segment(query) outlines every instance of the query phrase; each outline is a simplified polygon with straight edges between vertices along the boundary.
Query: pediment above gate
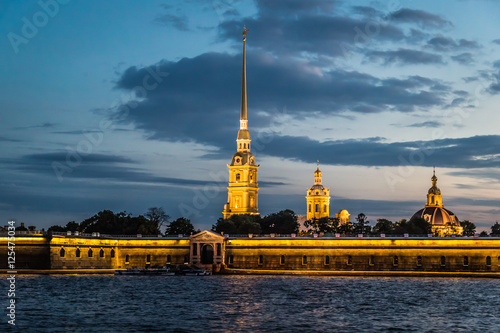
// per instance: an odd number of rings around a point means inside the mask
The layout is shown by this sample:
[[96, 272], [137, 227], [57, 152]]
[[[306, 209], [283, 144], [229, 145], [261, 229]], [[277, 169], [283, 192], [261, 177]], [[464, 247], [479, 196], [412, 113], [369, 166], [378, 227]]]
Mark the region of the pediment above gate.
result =
[[225, 238], [221, 235], [217, 233], [211, 231], [205, 230], [191, 236], [188, 238], [192, 241], [199, 242], [223, 242]]

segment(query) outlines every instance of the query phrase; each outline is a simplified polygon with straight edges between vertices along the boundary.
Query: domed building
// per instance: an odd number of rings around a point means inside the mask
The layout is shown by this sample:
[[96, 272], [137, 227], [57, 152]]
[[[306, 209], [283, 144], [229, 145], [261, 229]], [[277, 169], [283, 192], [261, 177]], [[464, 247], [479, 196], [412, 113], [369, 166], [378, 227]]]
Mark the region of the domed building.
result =
[[330, 195], [329, 189], [322, 185], [322, 173], [319, 168], [319, 163], [318, 161], [317, 169], [314, 173], [314, 177], [315, 181], [314, 185], [307, 190], [307, 194], [306, 198], [307, 202], [307, 220], [319, 219], [325, 217], [329, 217]]
[[346, 210], [340, 210], [335, 214], [337, 219], [339, 220], [339, 224], [342, 225], [343, 225], [349, 222], [351, 220], [349, 219], [350, 215], [349, 212]]
[[463, 231], [458, 219], [453, 212], [445, 208], [443, 204], [441, 191], [436, 185], [438, 179], [435, 174], [435, 169], [431, 178], [432, 186], [428, 191], [426, 204], [424, 208], [416, 212], [411, 218], [423, 218], [432, 225], [432, 233], [441, 236], [445, 236], [453, 234], [461, 235]]

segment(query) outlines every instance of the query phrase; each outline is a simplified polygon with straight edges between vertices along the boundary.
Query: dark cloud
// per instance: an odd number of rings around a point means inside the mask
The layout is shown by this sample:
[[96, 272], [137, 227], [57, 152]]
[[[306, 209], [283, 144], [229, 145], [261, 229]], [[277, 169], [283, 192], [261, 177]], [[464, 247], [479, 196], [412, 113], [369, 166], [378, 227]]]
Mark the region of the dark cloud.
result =
[[443, 52], [446, 51], [454, 51], [468, 49], [477, 49], [481, 47], [477, 42], [473, 41], [465, 40], [466, 39], [455, 40], [451, 38], [440, 35], [435, 37], [431, 39], [427, 42], [427, 46], [437, 51]]
[[380, 17], [382, 16], [382, 12], [372, 7], [364, 6], [353, 6], [352, 9], [353, 12], [368, 17]]
[[6, 137], [4, 136], [0, 136], [0, 142], [22, 142], [22, 140], [15, 139]]
[[[87, 155], [82, 155], [82, 159], [90, 163], [135, 163], [134, 161], [128, 158], [121, 156], [112, 155], [96, 154], [91, 154]], [[65, 163], [69, 152], [52, 152], [50, 153], [44, 153], [32, 154], [24, 156], [25, 161], [37, 161], [50, 162], [55, 161]]]
[[444, 59], [439, 55], [417, 50], [403, 49], [401, 48], [396, 51], [370, 51], [365, 53], [365, 56], [370, 60], [381, 60], [385, 65], [390, 64], [442, 64]]
[[467, 83], [476, 81], [480, 78], [476, 76], [472, 76], [470, 77], [466, 77], [462, 78], [463, 81]]
[[156, 22], [166, 26], [170, 26], [175, 28], [181, 31], [189, 31], [187, 18], [188, 17], [184, 16], [169, 14], [165, 14], [156, 18], [155, 21]]
[[[45, 153], [25, 155], [19, 159], [9, 160], [0, 160], [5, 165], [17, 165], [17, 170], [30, 173], [39, 174], [43, 173], [57, 178], [52, 163], [57, 162], [61, 166], [67, 168], [63, 174], [63, 179], [94, 179], [118, 181], [124, 183], [158, 184], [163, 185], [179, 186], [183, 187], [188, 186], [194, 186], [215, 185], [225, 189], [226, 184], [226, 180], [212, 180], [176, 178], [157, 176], [144, 171], [138, 166], [138, 162], [126, 157], [109, 155], [95, 154], [81, 156], [81, 161], [71, 157], [68, 163], [68, 152], [53, 152], [49, 153]], [[260, 180], [258, 184], [262, 187], [286, 185], [284, 182]], [[129, 164], [136, 165], [130, 168]]]
[[306, 1], [300, 0], [275, 0], [271, 1], [265, 0], [256, 0], [260, 15], [265, 16], [287, 16], [291, 14], [313, 14], [318, 12], [329, 13], [334, 9], [336, 2], [335, 0], [310, 0]]
[[389, 15], [388, 19], [399, 22], [408, 23], [414, 23], [418, 24], [421, 28], [437, 28], [441, 29], [447, 26], [451, 26], [453, 24], [451, 22], [444, 19], [440, 16], [421, 10], [415, 10], [407, 8], [403, 8]]
[[[358, 113], [370, 113], [391, 110], [405, 112], [442, 106], [446, 104], [443, 98], [448, 95], [449, 87], [442, 82], [418, 76], [380, 79], [370, 75], [353, 71], [335, 70], [323, 71], [318, 68], [296, 60], [277, 59], [265, 53], [253, 51], [247, 55], [248, 106], [250, 111], [249, 127], [264, 129], [269, 127], [274, 115], [286, 109], [287, 114], [297, 117], [312, 117], [317, 112], [333, 115], [348, 111]], [[116, 113], [126, 123], [131, 123], [151, 134], [151, 138], [175, 141], [193, 141], [211, 144], [216, 147], [233, 147], [228, 139], [234, 137], [238, 122], [241, 91], [241, 55], [209, 53], [191, 59], [185, 58], [177, 62], [164, 62], [144, 68], [129, 67], [117, 83], [118, 88], [131, 91], [142, 85], [144, 78], [153, 71], [170, 73], [157, 88], [147, 92], [147, 96], [137, 103], [133, 109], [123, 106]]]
[[455, 56], [451, 56], [451, 59], [463, 65], [467, 65], [473, 62], [473, 55], [470, 53], [466, 52]]
[[319, 156], [323, 156], [321, 163], [337, 165], [382, 166], [400, 166], [406, 163], [418, 166], [428, 166], [437, 165], [450, 168], [477, 168], [500, 167], [500, 136], [477, 136], [466, 138], [408, 142], [392, 142], [388, 143], [378, 139], [348, 140], [329, 141], [321, 142], [305, 137], [277, 136], [262, 150], [261, 154], [301, 161], [310, 163]]
[[16, 127], [13, 129], [27, 129], [44, 128], [52, 128], [56, 126], [56, 124], [54, 123], [47, 122], [37, 125], [24, 126], [20, 127]]
[[492, 67], [493, 68], [489, 70], [479, 71], [479, 75], [484, 79], [490, 82], [486, 89], [487, 92], [493, 95], [499, 94], [500, 92], [500, 60], [498, 60], [493, 63]]
[[421, 127], [430, 128], [437, 128], [442, 126], [442, 123], [437, 121], [424, 121], [426, 122], [416, 123], [412, 124], [407, 127], [412, 127], [423, 128]]
[[496, 39], [491, 42], [494, 43], [500, 45], [500, 39]]
[[[402, 30], [395, 26], [384, 22], [383, 28], [371, 19], [357, 19], [345, 16], [309, 15], [286, 15], [282, 17], [267, 15], [261, 11], [259, 16], [255, 18], [247, 18], [243, 21], [249, 29], [248, 42], [252, 47], [258, 47], [277, 55], [300, 55], [305, 52], [333, 57], [347, 57], [352, 52], [358, 52], [357, 47], [372, 41], [383, 42], [393, 41], [400, 42], [407, 38]], [[233, 40], [239, 42], [241, 38], [241, 20], [229, 20], [221, 23], [219, 27], [219, 41]], [[265, 2], [274, 3], [273, 1]]]
[[50, 133], [54, 134], [58, 134], [75, 135], [81, 135], [87, 133], [99, 133], [102, 131], [94, 130], [90, 130], [92, 131], [86, 130], [87, 131], [79, 130], [68, 130], [64, 131], [54, 131]]

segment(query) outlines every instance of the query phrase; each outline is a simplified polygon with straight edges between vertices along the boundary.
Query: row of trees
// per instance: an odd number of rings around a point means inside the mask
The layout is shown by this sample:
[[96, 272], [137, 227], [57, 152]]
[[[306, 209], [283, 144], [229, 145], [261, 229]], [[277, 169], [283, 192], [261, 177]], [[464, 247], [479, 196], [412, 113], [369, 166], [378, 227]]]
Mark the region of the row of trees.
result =
[[105, 234], [115, 234], [132, 235], [136, 234], [153, 235], [161, 234], [165, 226], [165, 235], [176, 235], [181, 234], [188, 235], [194, 233], [195, 229], [190, 220], [182, 217], [170, 222], [169, 221], [170, 217], [164, 212], [163, 208], [152, 207], [143, 215], [133, 216], [125, 211], [117, 213], [108, 210], [104, 210], [99, 212], [93, 216], [79, 223], [72, 221], [68, 222], [65, 227], [57, 225], [52, 226], [47, 230], [61, 232], [70, 231], [74, 232], [76, 231], [88, 233], [98, 232]]
[[313, 232], [320, 233], [361, 234], [385, 234], [389, 235], [416, 234], [427, 234], [431, 232], [431, 226], [425, 219], [419, 218], [413, 218], [409, 220], [403, 219], [398, 222], [393, 222], [386, 219], [378, 219], [376, 225], [372, 227], [365, 214], [361, 213], [357, 215], [354, 223], [348, 222], [340, 225], [340, 221], [336, 218], [322, 218], [318, 220], [307, 221], [303, 224]]
[[281, 234], [285, 234], [298, 233], [300, 225], [299, 226], [297, 215], [291, 210], [287, 209], [279, 212], [268, 215], [261, 218], [260, 215], [234, 215], [227, 219], [219, 218], [216, 224], [212, 226], [212, 230], [219, 233], [222, 232], [228, 234], [246, 234], [250, 233], [255, 234], [268, 234], [272, 233]]
[[[88, 233], [98, 232], [105, 234], [118, 234], [131, 235], [136, 234], [153, 235], [162, 234], [162, 230], [165, 229], [164, 235], [189, 235], [196, 232], [194, 227], [189, 219], [182, 217], [170, 222], [170, 218], [161, 207], [152, 207], [143, 215], [134, 216], [124, 211], [116, 214], [109, 210], [104, 210], [81, 222], [70, 221], [64, 226], [55, 225], [50, 227], [48, 231], [76, 231]], [[431, 225], [424, 219], [420, 218], [404, 219], [395, 222], [385, 219], [378, 219], [376, 224], [372, 227], [365, 214], [361, 213], [356, 216], [354, 223], [348, 222], [341, 225], [339, 219], [331, 217], [305, 221], [304, 225], [308, 230], [301, 233], [350, 234], [383, 234], [392, 235], [413, 234], [431, 234]], [[219, 233], [232, 234], [268, 234], [272, 233], [281, 234], [299, 234], [300, 225], [296, 213], [288, 208], [279, 212], [262, 217], [258, 215], [234, 215], [227, 219], [219, 218], [216, 224], [212, 226], [212, 230]], [[461, 224], [464, 236], [473, 236], [476, 232], [476, 225], [465, 219]], [[491, 235], [500, 235], [500, 225], [497, 221], [491, 228]], [[488, 236], [487, 232], [483, 231], [479, 236]]]

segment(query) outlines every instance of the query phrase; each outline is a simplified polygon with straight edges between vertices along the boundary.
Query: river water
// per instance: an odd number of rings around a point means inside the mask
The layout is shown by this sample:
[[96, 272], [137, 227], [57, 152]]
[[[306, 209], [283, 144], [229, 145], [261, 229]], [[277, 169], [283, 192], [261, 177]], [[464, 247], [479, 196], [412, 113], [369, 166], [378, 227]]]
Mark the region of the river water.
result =
[[[74, 275], [70, 276], [16, 276], [16, 330], [7, 324], [6, 310], [7, 298], [2, 298], [4, 313], [0, 331], [40, 332], [278, 332], [500, 332], [500, 280], [490, 279], [320, 277], [292, 276], [212, 276], [202, 277], [168, 276], [163, 277], [151, 276]], [[2, 293], [6, 296], [8, 289], [6, 276], [2, 276]]]

